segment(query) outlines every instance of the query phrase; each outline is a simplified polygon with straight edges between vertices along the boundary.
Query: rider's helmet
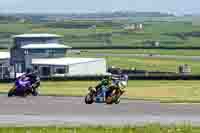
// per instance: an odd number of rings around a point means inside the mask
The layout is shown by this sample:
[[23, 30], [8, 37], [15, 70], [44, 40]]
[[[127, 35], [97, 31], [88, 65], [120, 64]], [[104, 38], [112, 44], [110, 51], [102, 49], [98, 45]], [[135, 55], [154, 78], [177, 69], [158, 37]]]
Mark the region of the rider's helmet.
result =
[[120, 81], [118, 83], [118, 87], [121, 89], [123, 89], [127, 87], [128, 81], [128, 75], [124, 74], [122, 74], [120, 78]]
[[126, 74], [122, 74], [121, 76], [121, 80], [126, 81], [128, 81], [128, 75]]
[[120, 69], [118, 69], [117, 72], [118, 75], [121, 75], [122, 74], [122, 70]]
[[127, 82], [125, 81], [120, 81], [119, 83], [118, 81], [118, 86], [121, 90], [122, 89], [126, 88], [127, 84]]

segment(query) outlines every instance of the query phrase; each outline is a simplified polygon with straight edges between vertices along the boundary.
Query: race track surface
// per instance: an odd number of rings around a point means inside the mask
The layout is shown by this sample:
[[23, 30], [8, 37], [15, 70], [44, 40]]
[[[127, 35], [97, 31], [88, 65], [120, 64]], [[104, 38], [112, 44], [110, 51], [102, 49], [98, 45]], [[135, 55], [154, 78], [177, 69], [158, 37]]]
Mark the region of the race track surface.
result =
[[162, 124], [180, 123], [189, 122], [195, 125], [195, 124], [200, 125], [200, 104], [172, 104], [155, 102], [141, 101], [121, 100], [120, 104], [107, 105], [105, 104], [99, 104], [85, 105], [83, 97], [61, 97], [45, 96], [33, 97], [21, 98], [17, 97], [9, 98], [5, 96], [0, 96], [0, 126], [4, 125], [34, 125], [38, 126], [51, 125], [74, 125], [72, 126], [81, 125], [111, 125], [115, 126], [132, 125], [138, 125], [155, 122], [156, 123], [158, 122]]

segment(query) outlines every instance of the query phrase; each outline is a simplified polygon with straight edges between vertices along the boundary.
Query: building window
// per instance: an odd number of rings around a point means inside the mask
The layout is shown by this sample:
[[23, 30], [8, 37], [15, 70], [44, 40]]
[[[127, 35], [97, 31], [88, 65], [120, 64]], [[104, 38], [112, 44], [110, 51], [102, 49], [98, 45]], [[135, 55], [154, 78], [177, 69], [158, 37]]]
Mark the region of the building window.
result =
[[45, 43], [59, 43], [59, 40], [57, 39], [48, 39], [48, 41], [47, 39]]
[[15, 66], [15, 71], [18, 73], [22, 73], [23, 64], [21, 63], [16, 63]]
[[69, 65], [65, 66], [65, 72], [68, 73], [69, 73]]
[[44, 52], [46, 52], [45, 49], [31, 49], [30, 52], [34, 54], [46, 53]]
[[56, 73], [59, 74], [65, 74], [65, 69], [63, 68], [58, 68], [57, 70], [56, 68]]
[[25, 50], [24, 53], [26, 55], [28, 55], [28, 50]]
[[65, 67], [55, 67], [54, 72], [54, 73], [59, 74], [65, 74], [66, 72], [66, 71]]
[[42, 76], [50, 76], [51, 74], [51, 68], [47, 66], [48, 67], [43, 66], [45, 67], [41, 67], [40, 70]]

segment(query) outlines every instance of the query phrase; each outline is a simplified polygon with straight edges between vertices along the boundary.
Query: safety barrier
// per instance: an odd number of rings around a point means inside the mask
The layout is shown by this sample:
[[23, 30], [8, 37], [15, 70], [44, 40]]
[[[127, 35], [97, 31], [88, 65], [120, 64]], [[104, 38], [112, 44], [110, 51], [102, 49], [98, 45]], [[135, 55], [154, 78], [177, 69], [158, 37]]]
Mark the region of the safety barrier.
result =
[[[173, 74], [174, 75], [170, 74], [166, 74], [162, 75], [156, 74], [146, 74], [148, 75], [140, 74], [130, 74], [129, 76], [129, 80], [200, 80], [200, 75], [187, 75], [175, 74], [177, 75]], [[67, 76], [69, 77], [65, 76], [67, 77], [51, 77], [41, 78], [42, 81], [73, 81], [77, 80], [84, 81], [98, 81], [104, 78], [106, 76], [75, 76], [71, 77]], [[0, 79], [0, 83], [9, 83], [14, 81], [16, 79], [2, 79], [1, 81]]]

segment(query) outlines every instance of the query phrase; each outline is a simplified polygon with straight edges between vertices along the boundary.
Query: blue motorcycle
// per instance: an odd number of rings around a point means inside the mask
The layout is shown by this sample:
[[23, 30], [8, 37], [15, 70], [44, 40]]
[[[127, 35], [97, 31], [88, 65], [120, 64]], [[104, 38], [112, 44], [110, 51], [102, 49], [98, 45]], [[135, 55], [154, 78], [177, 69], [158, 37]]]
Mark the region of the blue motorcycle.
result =
[[8, 95], [8, 97], [16, 96], [20, 96], [25, 97], [29, 95], [37, 96], [38, 94], [38, 90], [37, 90], [39, 86], [40, 82], [40, 80], [38, 80], [34, 83], [32, 83], [30, 78], [23, 76], [19, 76], [21, 77], [17, 78], [15, 82], [13, 87], [9, 90]]

